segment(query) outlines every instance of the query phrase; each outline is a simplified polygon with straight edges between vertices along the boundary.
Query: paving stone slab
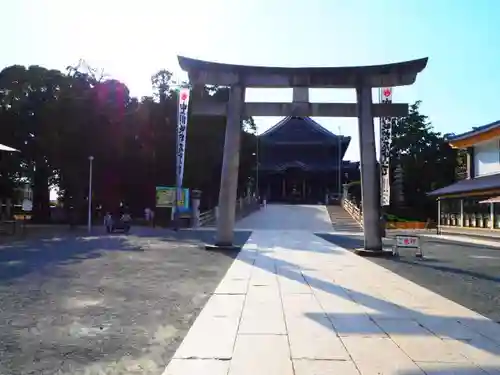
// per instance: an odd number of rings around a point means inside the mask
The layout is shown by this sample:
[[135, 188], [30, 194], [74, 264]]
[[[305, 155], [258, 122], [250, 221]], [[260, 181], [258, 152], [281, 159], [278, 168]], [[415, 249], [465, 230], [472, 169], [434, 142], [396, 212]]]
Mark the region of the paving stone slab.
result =
[[325, 317], [314, 320], [304, 317], [294, 317], [287, 320], [287, 328], [290, 345], [291, 354], [293, 359], [335, 360], [348, 360], [351, 359], [342, 342], [336, 333], [330, 321]]
[[[249, 241], [253, 253], [243, 258], [252, 269], [242, 268], [249, 281], [229, 369], [229, 375], [260, 374], [300, 375], [321, 374], [396, 374], [415, 375], [429, 373], [475, 374], [478, 370], [493, 374], [500, 366], [499, 333], [495, 324], [476, 313], [348, 251], [330, 244], [304, 228], [284, 227], [282, 223], [270, 222], [279, 218], [278, 212], [291, 212], [293, 208], [269, 207], [267, 216], [260, 215], [259, 225], [266, 225], [264, 229], [254, 231]], [[303, 224], [303, 219], [289, 219]]]
[[227, 375], [229, 368], [229, 361], [213, 360], [191, 359], [173, 359], [169, 364], [165, 370], [162, 375], [192, 375], [196, 374], [211, 375]]
[[287, 337], [284, 335], [238, 335], [235, 347], [233, 359], [232, 358], [228, 375], [293, 375], [293, 368], [291, 360]]
[[337, 361], [333, 360], [320, 360], [294, 359], [293, 364], [295, 372], [295, 375], [360, 375], [360, 374], [353, 362], [349, 360], [344, 361], [344, 360]]

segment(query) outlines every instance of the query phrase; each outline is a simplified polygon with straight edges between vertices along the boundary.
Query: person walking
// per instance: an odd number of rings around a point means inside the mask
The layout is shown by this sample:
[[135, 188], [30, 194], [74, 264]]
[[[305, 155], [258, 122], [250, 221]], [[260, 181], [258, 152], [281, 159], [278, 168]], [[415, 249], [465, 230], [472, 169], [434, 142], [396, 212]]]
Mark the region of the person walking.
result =
[[152, 225], [153, 228], [155, 228], [155, 214], [154, 210], [150, 210], [150, 218]]

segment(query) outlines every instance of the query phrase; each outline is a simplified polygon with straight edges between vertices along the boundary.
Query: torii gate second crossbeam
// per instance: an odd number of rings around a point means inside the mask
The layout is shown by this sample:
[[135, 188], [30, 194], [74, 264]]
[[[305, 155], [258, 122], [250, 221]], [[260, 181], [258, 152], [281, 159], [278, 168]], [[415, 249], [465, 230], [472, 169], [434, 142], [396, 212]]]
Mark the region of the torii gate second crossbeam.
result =
[[[181, 69], [188, 72], [190, 82], [193, 86], [202, 85], [229, 86], [230, 90], [228, 103], [193, 103], [193, 114], [226, 115], [227, 118], [219, 200], [219, 217], [217, 223], [216, 246], [223, 248], [233, 247], [235, 212], [239, 163], [241, 123], [243, 116], [274, 116], [357, 117], [358, 121], [361, 168], [361, 180], [365, 254], [382, 252], [382, 242], [380, 228], [378, 189], [379, 179], [377, 172], [374, 127], [373, 117], [402, 117], [408, 114], [408, 104], [373, 104], [371, 88], [404, 86], [414, 84], [417, 75], [427, 66], [427, 58], [404, 62], [383, 65], [351, 67], [289, 68], [246, 66], [215, 63], [178, 56]], [[293, 103], [244, 103], [245, 91], [247, 87], [258, 88], [293, 88]], [[309, 88], [345, 88], [355, 89], [357, 94], [357, 103], [309, 103]]]

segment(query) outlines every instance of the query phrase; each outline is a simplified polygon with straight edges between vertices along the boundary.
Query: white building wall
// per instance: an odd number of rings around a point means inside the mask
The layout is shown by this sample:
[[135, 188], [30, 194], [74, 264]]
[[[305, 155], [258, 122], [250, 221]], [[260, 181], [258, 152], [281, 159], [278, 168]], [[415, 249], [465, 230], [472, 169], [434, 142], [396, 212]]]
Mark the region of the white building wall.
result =
[[475, 177], [493, 174], [500, 173], [500, 138], [497, 139], [481, 143], [474, 146], [474, 157]]

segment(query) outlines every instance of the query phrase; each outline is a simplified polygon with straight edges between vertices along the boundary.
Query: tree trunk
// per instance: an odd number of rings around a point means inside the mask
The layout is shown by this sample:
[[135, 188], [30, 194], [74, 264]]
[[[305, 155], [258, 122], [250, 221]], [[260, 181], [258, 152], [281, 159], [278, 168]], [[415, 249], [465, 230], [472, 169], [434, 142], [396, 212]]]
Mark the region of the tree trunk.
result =
[[50, 204], [49, 181], [49, 174], [47, 169], [42, 163], [38, 163], [36, 169], [34, 173], [33, 188], [33, 217], [35, 222], [42, 223], [46, 223], [50, 221]]

